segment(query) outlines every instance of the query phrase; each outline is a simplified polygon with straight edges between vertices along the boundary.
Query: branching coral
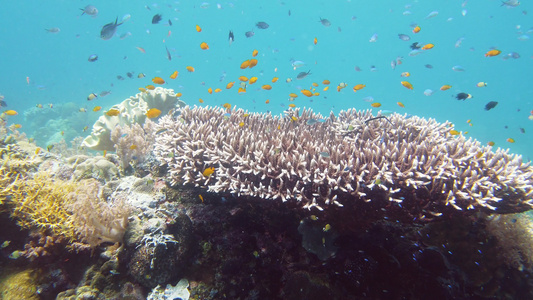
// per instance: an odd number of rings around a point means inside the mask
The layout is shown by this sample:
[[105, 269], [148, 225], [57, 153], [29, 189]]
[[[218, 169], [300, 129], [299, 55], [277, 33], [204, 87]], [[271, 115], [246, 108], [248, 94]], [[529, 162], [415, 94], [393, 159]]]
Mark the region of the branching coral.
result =
[[155, 141], [155, 123], [147, 119], [143, 126], [138, 124], [117, 126], [111, 131], [111, 140], [114, 144], [116, 152], [120, 159], [122, 169], [126, 169], [132, 161], [139, 163], [143, 162], [147, 154], [153, 149], [153, 145]]
[[[182, 109], [178, 121], [167, 115], [160, 120], [155, 149], [159, 159], [168, 165], [173, 185], [182, 182], [208, 187], [208, 191], [230, 193], [284, 200], [295, 199], [308, 208], [316, 207], [321, 210], [331, 204], [342, 207], [357, 200], [368, 202], [382, 199], [401, 208], [417, 219], [431, 218], [459, 211], [466, 212], [476, 208], [489, 212], [507, 213], [530, 210], [533, 202], [533, 168], [523, 163], [520, 156], [511, 155], [500, 149], [493, 152], [490, 147], [483, 147], [477, 141], [448, 133], [454, 127], [449, 123], [439, 124], [435, 120], [394, 114], [387, 118], [374, 116], [369, 112], [347, 111], [325, 118], [308, 110], [289, 110], [286, 117], [274, 117], [268, 114], [245, 113], [242, 109], [229, 111], [218, 108], [186, 108]], [[208, 167], [216, 167], [213, 175], [204, 172]]]

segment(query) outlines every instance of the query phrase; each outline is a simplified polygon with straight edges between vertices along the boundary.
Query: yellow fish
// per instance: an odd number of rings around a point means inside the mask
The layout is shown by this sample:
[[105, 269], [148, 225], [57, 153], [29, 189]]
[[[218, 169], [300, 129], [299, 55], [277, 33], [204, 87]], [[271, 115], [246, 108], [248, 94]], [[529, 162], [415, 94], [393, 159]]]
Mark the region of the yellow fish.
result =
[[153, 83], [161, 85], [165, 83], [164, 79], [160, 77], [154, 77], [152, 80]]
[[204, 175], [202, 176], [209, 177], [215, 172], [215, 168], [213, 167], [209, 167], [204, 170], [202, 174]]
[[19, 113], [14, 110], [7, 110], [3, 112], [5, 113], [5, 114], [9, 116], [13, 116], [18, 115], [18, 114]]
[[117, 109], [111, 109], [105, 113], [108, 116], [118, 116], [120, 113], [121, 112]]
[[401, 81], [401, 84], [405, 87], [411, 90], [413, 90], [413, 88], [412, 84], [407, 81]]
[[102, 107], [100, 106], [96, 106], [93, 108], [93, 112], [99, 112], [97, 111], [101, 110]]
[[152, 108], [147, 111], [146, 116], [150, 119], [158, 117], [161, 113], [162, 112], [158, 109], [156, 108]]

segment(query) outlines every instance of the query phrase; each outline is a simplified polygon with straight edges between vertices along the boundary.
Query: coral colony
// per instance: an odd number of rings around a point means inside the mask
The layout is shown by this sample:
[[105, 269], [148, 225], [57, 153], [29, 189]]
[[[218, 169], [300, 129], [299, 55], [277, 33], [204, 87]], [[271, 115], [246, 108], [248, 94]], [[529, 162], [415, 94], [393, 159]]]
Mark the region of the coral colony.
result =
[[[450, 135], [451, 124], [443, 124], [417, 117], [407, 117], [396, 114], [387, 117], [374, 118], [370, 112], [345, 111], [325, 119], [309, 110], [290, 109], [284, 118], [266, 114], [250, 114], [240, 109], [226, 110], [221, 108], [185, 107], [177, 119], [167, 115], [159, 121], [159, 130], [166, 130], [156, 137], [155, 151], [159, 159], [168, 165], [172, 183], [177, 184], [183, 182], [207, 187], [211, 192], [226, 192], [269, 199], [298, 200], [305, 208], [323, 210], [329, 205], [343, 206], [347, 201], [361, 200], [365, 202], [375, 201], [367, 195], [373, 191], [386, 200], [401, 206], [412, 216], [419, 219], [430, 218], [457, 210], [464, 211], [479, 209], [504, 213], [530, 210], [533, 203], [533, 170], [519, 158], [499, 149], [495, 152], [473, 140]], [[211, 165], [215, 167], [216, 173], [207, 177], [202, 172]], [[416, 199], [410, 195], [424, 194], [426, 199]]]
[[[9, 130], [0, 118], [0, 220], [2, 225], [0, 262], [8, 275], [0, 277], [0, 297], [7, 299], [328, 299], [503, 299], [533, 298], [533, 223], [527, 212], [533, 206], [533, 168], [519, 157], [456, 134], [452, 124], [411, 116], [350, 110], [325, 117], [308, 109], [290, 108], [281, 116], [247, 112], [237, 108], [189, 107], [171, 90], [159, 88], [132, 96], [113, 108], [122, 113], [117, 116], [103, 115], [80, 147], [58, 144], [45, 151], [16, 130]], [[145, 113], [154, 108], [163, 113], [149, 120]], [[109, 153], [91, 155], [86, 148]]]

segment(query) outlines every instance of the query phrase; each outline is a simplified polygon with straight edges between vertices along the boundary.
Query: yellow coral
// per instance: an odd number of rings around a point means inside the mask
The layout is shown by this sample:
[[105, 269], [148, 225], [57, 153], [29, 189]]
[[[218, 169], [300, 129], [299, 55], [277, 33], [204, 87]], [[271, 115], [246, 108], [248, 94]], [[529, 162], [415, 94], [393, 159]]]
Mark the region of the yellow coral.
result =
[[37, 293], [37, 288], [38, 284], [36, 280], [35, 270], [27, 269], [22, 271], [14, 273], [11, 273], [4, 270], [5, 273], [10, 275], [6, 275], [0, 279], [0, 299], [30, 299], [28, 300], [36, 299], [40, 299]]
[[72, 241], [77, 240], [76, 232], [72, 222], [71, 214], [67, 209], [70, 202], [68, 195], [76, 189], [76, 183], [71, 181], [56, 181], [51, 178], [46, 173], [38, 173], [32, 178], [11, 186], [11, 201], [14, 207], [12, 212], [12, 216], [18, 219], [17, 222], [22, 228], [39, 228], [47, 231], [56, 236], [63, 236]]

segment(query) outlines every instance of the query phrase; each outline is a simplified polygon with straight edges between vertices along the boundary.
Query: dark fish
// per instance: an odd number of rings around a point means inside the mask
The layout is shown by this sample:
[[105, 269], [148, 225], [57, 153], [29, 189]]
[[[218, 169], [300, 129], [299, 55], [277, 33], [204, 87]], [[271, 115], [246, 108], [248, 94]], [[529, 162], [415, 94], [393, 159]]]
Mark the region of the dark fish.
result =
[[253, 31], [249, 31], [245, 33], [245, 36], [248, 38], [252, 37], [252, 35], [253, 37], [255, 33]]
[[524, 134], [525, 133], [525, 129], [523, 128], [519, 128], [520, 132]]
[[234, 43], [234, 35], [232, 31], [230, 29], [229, 34], [229, 38], [228, 36], [229, 42], [230, 46], [233, 41]]
[[168, 60], [171, 61], [172, 58], [170, 53], [167, 47], [168, 46], [165, 46]]
[[7, 105], [7, 104], [4, 100], [3, 102], [4, 96], [0, 94], [0, 107], [6, 107]]
[[323, 25], [327, 27], [331, 26], [331, 22], [327, 19], [324, 19], [320, 18], [319, 22]]
[[120, 80], [124, 80], [124, 77], [120, 76], [122, 75], [117, 75], [117, 79]]
[[434, 67], [430, 64], [426, 64], [425, 67], [429, 69], [432, 69]]
[[127, 72], [126, 74], [129, 78], [133, 78], [134, 73], [132, 72]]
[[300, 72], [297, 76], [296, 78], [299, 79], [304, 79], [306, 77], [311, 74], [310, 71], [310, 70], [307, 72]]
[[411, 44], [410, 47], [412, 50], [417, 50], [421, 48], [421, 45], [417, 42], [415, 42]]
[[470, 98], [474, 98], [473, 97], [471, 94], [460, 92], [462, 93], [459, 93], [454, 97], [458, 100], [463, 100], [463, 101]]
[[104, 97], [112, 93], [110, 92], [112, 91], [102, 91], [99, 95], [99, 97]]
[[94, 62], [98, 60], [98, 55], [94, 54], [92, 55], [90, 55], [88, 59], [89, 62]]
[[409, 41], [411, 39], [410, 36], [409, 36], [405, 34], [398, 34], [399, 39], [401, 39], [403, 41]]
[[103, 40], [107, 40], [111, 39], [116, 32], [118, 26], [119, 26], [123, 23], [117, 23], [118, 19], [118, 16], [113, 24], [113, 22], [108, 24], [104, 25], [101, 31], [101, 36], [100, 36]]
[[485, 106], [485, 110], [487, 110], [487, 111], [492, 109], [496, 107], [498, 103], [498, 102], [495, 101], [492, 101], [488, 102]]
[[152, 20], [152, 24], [157, 24], [162, 20], [162, 16], [161, 14], [157, 14], [153, 16]]
[[172, 23], [170, 19], [168, 21], [169, 26], [172, 26]]
[[269, 28], [269, 24], [268, 24], [265, 22], [261, 22], [263, 21], [256, 23], [256, 27], [258, 27], [260, 29], [265, 29]]

